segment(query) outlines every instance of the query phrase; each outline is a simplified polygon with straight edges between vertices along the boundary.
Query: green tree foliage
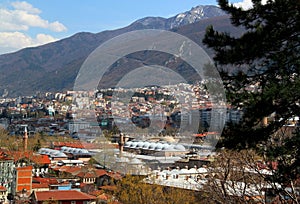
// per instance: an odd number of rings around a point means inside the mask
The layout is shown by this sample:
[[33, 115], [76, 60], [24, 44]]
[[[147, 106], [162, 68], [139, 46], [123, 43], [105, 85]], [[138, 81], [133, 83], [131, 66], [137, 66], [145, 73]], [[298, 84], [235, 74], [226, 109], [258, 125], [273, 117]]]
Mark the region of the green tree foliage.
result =
[[118, 191], [116, 192], [116, 196], [122, 203], [127, 204], [142, 204], [140, 203], [147, 204], [192, 204], [196, 203], [196, 196], [194, 192], [185, 190], [183, 189], [171, 188], [158, 185], [148, 184], [143, 181], [143, 177], [135, 176], [129, 176], [129, 175], [122, 179], [122, 180], [118, 185]]
[[[262, 152], [270, 159], [278, 161], [279, 165], [277, 175], [274, 179], [284, 185], [289, 186], [293, 186], [293, 181], [296, 181], [300, 174], [299, 164], [300, 158], [299, 149], [300, 145], [299, 136], [299, 132], [296, 127], [292, 134], [285, 134], [283, 130], [287, 121], [296, 116], [300, 116], [300, 42], [300, 0], [268, 0], [266, 4], [262, 4], [260, 0], [252, 0], [254, 6], [250, 9], [246, 10], [232, 6], [227, 0], [219, 0], [219, 6], [229, 14], [233, 25], [239, 27], [243, 27], [245, 30], [244, 34], [238, 37], [233, 36], [228, 33], [215, 31], [213, 27], [208, 27], [203, 42], [209, 47], [214, 49], [215, 53], [214, 59], [217, 67], [221, 74], [227, 93], [227, 97], [233, 107], [243, 109], [245, 114], [243, 120], [240, 124], [234, 126], [230, 126], [223, 132], [224, 137], [222, 145], [230, 148], [263, 147]], [[275, 118], [266, 125], [260, 125], [264, 118], [271, 115]], [[283, 132], [280, 142], [274, 143], [273, 136], [279, 132]]]
[[[220, 7], [231, 15], [231, 21], [234, 26], [240, 26], [245, 28], [245, 33], [238, 38], [234, 37], [229, 34], [216, 31], [211, 27], [207, 28], [204, 43], [215, 50], [215, 55], [214, 59], [221, 74], [226, 88], [228, 98], [232, 105], [245, 109], [245, 119], [243, 122], [243, 128], [239, 127], [242, 133], [236, 142], [242, 145], [255, 145], [259, 141], [266, 140], [272, 132], [273, 133], [283, 126], [289, 118], [300, 115], [300, 94], [299, 90], [300, 84], [300, 80], [299, 76], [300, 72], [300, 16], [299, 12], [300, 8], [300, 1], [292, 0], [273, 0], [263, 5], [257, 0], [253, 0], [254, 5], [252, 9], [244, 10], [231, 6], [227, 0], [219, 0]], [[276, 113], [275, 120], [265, 128], [257, 128], [260, 122], [263, 118], [271, 115], [272, 113]], [[234, 146], [238, 144], [231, 141]]]
[[41, 147], [41, 143], [39, 139], [37, 141], [32, 148], [34, 152], [37, 152]]

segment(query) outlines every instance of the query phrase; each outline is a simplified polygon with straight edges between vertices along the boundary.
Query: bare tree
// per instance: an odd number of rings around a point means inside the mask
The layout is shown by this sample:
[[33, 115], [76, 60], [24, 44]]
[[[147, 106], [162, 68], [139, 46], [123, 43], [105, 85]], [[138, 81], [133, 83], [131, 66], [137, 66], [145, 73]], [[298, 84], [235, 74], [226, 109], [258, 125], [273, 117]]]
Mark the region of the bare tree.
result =
[[208, 168], [208, 174], [207, 178], [206, 183], [203, 188], [204, 196], [208, 202], [213, 203], [265, 203], [265, 191], [269, 186], [268, 182], [266, 182], [266, 176], [271, 172], [264, 170], [260, 169], [259, 164], [263, 159], [250, 150], [236, 151], [222, 150]]

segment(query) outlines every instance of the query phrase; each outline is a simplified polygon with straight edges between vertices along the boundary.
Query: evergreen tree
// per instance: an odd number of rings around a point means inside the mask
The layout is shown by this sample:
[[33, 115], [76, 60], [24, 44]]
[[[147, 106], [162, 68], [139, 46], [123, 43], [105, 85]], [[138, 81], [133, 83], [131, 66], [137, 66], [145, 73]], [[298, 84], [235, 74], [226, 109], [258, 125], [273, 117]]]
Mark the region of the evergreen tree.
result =
[[[277, 161], [279, 165], [276, 174], [272, 179], [284, 186], [293, 186], [300, 175], [300, 136], [297, 126], [291, 134], [287, 134], [286, 127], [287, 121], [300, 115], [300, 13], [300, 0], [268, 0], [266, 4], [262, 4], [260, 0], [252, 0], [253, 8], [246, 10], [234, 7], [226, 0], [219, 0], [220, 7], [228, 13], [234, 26], [244, 27], [245, 31], [242, 36], [236, 37], [228, 33], [215, 31], [212, 26], [208, 27], [203, 42], [209, 47], [214, 49], [215, 53], [214, 59], [217, 67], [221, 74], [227, 93], [228, 101], [236, 108], [242, 108], [244, 112], [243, 121], [237, 125], [230, 125], [223, 133], [223, 138], [221, 145], [232, 148], [262, 147], [261, 152], [268, 158]], [[273, 120], [262, 125], [263, 118], [273, 116]], [[274, 137], [280, 133], [280, 138]], [[298, 200], [293, 196], [294, 201]]]

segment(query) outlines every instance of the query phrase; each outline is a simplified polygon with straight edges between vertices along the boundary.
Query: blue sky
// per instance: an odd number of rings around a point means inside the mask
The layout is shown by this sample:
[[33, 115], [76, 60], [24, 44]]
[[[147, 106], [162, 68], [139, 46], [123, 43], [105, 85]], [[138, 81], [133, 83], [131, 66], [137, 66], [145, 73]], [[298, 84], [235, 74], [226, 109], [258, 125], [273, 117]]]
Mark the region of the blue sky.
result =
[[[101, 31], [119, 28], [128, 25], [138, 19], [149, 16], [154, 16], [169, 17], [188, 10], [198, 5], [217, 5], [215, 0], [148, 0], [69, 0], [27, 0], [23, 1], [9, 0], [0, 0], [0, 54], [15, 51], [25, 47], [35, 46], [43, 44], [67, 37], [79, 32], [83, 31], [96, 33]], [[230, 2], [235, 3], [243, 0], [231, 0]], [[251, 0], [244, 0], [246, 4]]]

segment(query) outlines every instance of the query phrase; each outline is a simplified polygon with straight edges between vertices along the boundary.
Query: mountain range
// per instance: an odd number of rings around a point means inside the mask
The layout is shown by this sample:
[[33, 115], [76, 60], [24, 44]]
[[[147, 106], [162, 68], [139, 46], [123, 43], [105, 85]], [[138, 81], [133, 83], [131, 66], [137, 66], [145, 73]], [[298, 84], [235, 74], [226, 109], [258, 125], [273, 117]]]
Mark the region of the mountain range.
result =
[[[118, 35], [131, 31], [143, 29], [160, 29], [169, 30], [184, 35], [202, 46], [202, 40], [207, 26], [212, 25], [218, 30], [232, 33], [239, 36], [243, 31], [243, 29], [233, 27], [228, 16], [216, 6], [197, 6], [188, 11], [169, 18], [155, 17], [148, 17], [140, 19], [123, 28], [95, 33], [82, 32], [61, 40], [41, 46], [23, 49], [14, 53], [0, 55], [0, 96], [3, 95], [7, 96], [32, 95], [38, 92], [71, 90], [75, 79], [82, 64], [89, 54], [96, 48], [104, 42]], [[133, 64], [126, 59], [126, 64], [122, 66], [122, 70], [118, 69], [107, 76], [103, 82], [108, 86], [118, 80], [120, 73], [128, 71]], [[141, 56], [141, 53], [137, 53], [135, 59], [143, 60], [147, 60], [153, 62], [165, 61], [171, 56], [157, 57], [152, 52], [145, 56]], [[184, 62], [180, 62], [171, 66], [180, 66]], [[182, 65], [178, 72], [184, 72]], [[211, 51], [207, 50], [208, 54], [213, 54]]]

